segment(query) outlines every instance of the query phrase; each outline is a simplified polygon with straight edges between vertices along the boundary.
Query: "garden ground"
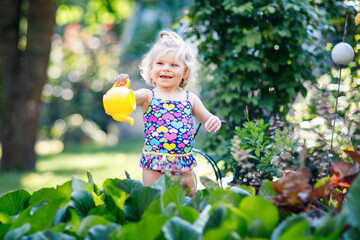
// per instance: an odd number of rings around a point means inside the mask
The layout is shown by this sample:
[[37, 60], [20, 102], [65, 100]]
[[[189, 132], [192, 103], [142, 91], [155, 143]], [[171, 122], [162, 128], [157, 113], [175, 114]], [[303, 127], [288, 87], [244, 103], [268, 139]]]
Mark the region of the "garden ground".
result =
[[[36, 165], [37, 172], [0, 172], [0, 197], [7, 192], [19, 189], [24, 189], [30, 192], [46, 187], [54, 187], [70, 180], [72, 176], [82, 179], [87, 179], [86, 171], [90, 170], [93, 175], [94, 182], [99, 185], [103, 183], [106, 178], [118, 178], [122, 179], [126, 178], [125, 171], [127, 171], [132, 179], [141, 180], [141, 170], [139, 167], [139, 162], [143, 141], [142, 139], [128, 139], [120, 142], [115, 146], [80, 145], [76, 146], [66, 147], [63, 152], [56, 154], [40, 155]], [[215, 176], [210, 165], [201, 155], [195, 154], [199, 166], [194, 169], [197, 176], [207, 176], [215, 180]]]

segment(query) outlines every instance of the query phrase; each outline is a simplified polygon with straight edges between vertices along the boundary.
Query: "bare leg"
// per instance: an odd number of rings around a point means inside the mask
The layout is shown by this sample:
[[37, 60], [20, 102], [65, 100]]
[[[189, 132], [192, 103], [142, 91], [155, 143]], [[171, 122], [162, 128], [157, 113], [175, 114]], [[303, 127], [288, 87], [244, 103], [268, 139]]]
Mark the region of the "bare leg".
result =
[[193, 172], [192, 171], [190, 172], [182, 172], [180, 175], [181, 178], [191, 189], [190, 197], [192, 197], [194, 194], [196, 190], [196, 186], [195, 179]]
[[148, 169], [143, 169], [142, 177], [143, 179], [143, 184], [146, 186], [151, 186], [157, 179], [161, 177], [162, 174], [157, 171]]

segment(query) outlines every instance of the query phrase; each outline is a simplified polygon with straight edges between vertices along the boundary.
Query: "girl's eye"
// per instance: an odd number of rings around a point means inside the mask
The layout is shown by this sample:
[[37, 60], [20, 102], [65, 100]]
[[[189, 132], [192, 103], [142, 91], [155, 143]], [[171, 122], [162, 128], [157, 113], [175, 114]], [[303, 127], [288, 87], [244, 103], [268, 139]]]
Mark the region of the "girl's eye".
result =
[[162, 65], [164, 64], [162, 62], [158, 62], [155, 64]]
[[173, 67], [178, 67], [180, 65], [176, 64], [172, 64]]

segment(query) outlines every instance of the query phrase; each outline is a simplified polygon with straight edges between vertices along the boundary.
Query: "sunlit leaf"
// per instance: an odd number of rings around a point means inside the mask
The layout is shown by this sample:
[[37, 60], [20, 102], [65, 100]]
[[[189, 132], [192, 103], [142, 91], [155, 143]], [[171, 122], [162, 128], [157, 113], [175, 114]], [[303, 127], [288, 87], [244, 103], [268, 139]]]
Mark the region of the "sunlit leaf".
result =
[[0, 198], [0, 211], [6, 213], [10, 215], [15, 215], [26, 208], [27, 207], [29, 203], [30, 195], [27, 191], [20, 189], [6, 194]]

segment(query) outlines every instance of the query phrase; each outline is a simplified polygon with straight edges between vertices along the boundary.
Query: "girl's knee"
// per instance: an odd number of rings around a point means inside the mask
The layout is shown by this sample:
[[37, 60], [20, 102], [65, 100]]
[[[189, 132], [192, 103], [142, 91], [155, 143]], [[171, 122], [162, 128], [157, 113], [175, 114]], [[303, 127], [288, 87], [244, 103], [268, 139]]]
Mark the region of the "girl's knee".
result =
[[147, 169], [143, 169], [143, 173], [142, 176], [143, 180], [143, 184], [146, 186], [151, 186], [162, 174], [160, 172], [153, 170]]

